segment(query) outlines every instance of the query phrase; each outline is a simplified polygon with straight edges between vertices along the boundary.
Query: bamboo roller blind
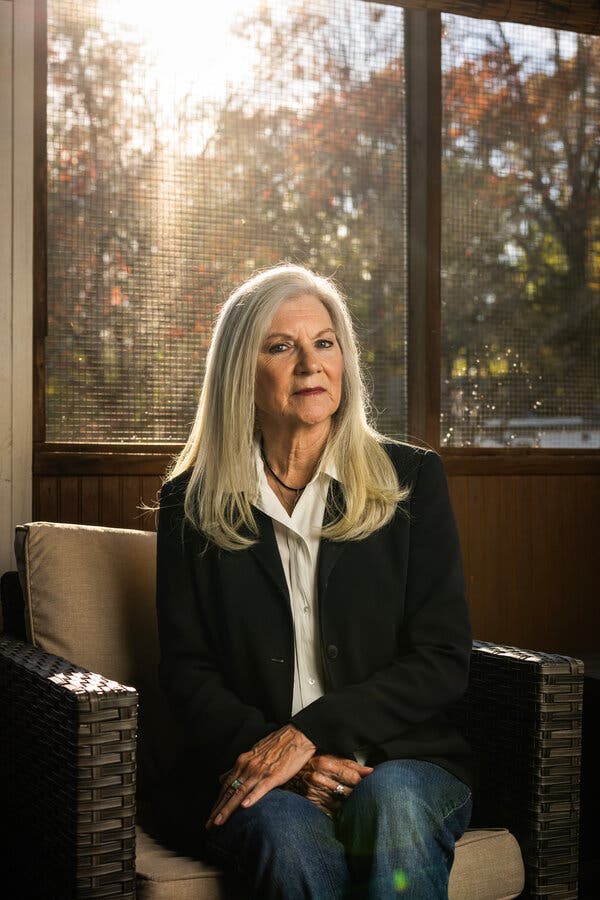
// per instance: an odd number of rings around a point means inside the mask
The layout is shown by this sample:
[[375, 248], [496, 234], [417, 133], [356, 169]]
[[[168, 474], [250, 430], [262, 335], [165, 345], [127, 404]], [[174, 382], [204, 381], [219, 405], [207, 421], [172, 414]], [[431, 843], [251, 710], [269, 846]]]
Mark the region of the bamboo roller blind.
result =
[[600, 34], [600, 0], [380, 0], [384, 2], [411, 9], [420, 9], [437, 11], [485, 19], [517, 22], [525, 24], [592, 34]]

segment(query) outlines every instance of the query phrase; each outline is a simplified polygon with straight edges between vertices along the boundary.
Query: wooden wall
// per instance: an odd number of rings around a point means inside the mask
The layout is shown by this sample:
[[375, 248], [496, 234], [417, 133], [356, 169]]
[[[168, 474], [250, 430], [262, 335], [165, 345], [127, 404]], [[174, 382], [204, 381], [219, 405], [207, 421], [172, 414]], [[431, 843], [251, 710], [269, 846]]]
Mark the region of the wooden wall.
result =
[[596, 475], [477, 475], [449, 476], [450, 489], [461, 538], [474, 637], [536, 649], [574, 654], [598, 650], [600, 642], [600, 552], [600, 477]]
[[162, 478], [157, 475], [88, 475], [70, 476], [49, 475], [34, 477], [33, 506], [34, 520], [63, 522], [145, 530], [153, 530], [155, 526], [153, 514], [140, 508], [142, 504], [154, 507], [157, 503], [157, 497]]
[[[474, 636], [480, 639], [502, 642], [533, 649], [579, 653], [597, 651], [600, 643], [600, 475], [592, 473], [568, 474], [450, 474], [449, 485], [461, 538]], [[58, 475], [34, 475], [34, 519], [153, 530], [155, 517], [138, 509], [141, 502], [155, 504], [161, 479], [158, 475]]]

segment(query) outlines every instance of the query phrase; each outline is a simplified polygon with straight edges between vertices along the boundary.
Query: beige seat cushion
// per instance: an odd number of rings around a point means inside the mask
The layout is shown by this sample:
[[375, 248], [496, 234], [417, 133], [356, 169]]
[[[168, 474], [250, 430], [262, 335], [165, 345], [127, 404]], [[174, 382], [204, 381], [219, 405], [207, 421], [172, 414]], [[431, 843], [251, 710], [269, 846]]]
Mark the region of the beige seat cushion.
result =
[[194, 858], [178, 855], [174, 852], [166, 849], [154, 840], [138, 826], [136, 830], [136, 861], [137, 883], [136, 895], [139, 900], [239, 900], [247, 900], [244, 890], [237, 889], [234, 880], [229, 880], [219, 869]]
[[519, 846], [513, 835], [505, 829], [494, 828], [478, 829], [469, 829], [456, 844], [455, 859], [450, 878], [449, 891], [450, 900], [505, 900], [519, 896], [523, 890], [525, 878], [523, 860]]
[[95, 672], [128, 685], [134, 685], [140, 674], [156, 668], [158, 660], [158, 645], [155, 618], [156, 534], [148, 532], [88, 526], [40, 522], [18, 527], [15, 545], [20, 577], [24, 589], [28, 638], [33, 644]]
[[[450, 879], [449, 900], [505, 900], [519, 896], [524, 887], [524, 869], [519, 847], [513, 836], [505, 829], [469, 829], [457, 843], [455, 860]], [[137, 900], [241, 900], [246, 893], [233, 879], [225, 879], [219, 869], [192, 858], [179, 856], [162, 847], [139, 828], [136, 842]]]

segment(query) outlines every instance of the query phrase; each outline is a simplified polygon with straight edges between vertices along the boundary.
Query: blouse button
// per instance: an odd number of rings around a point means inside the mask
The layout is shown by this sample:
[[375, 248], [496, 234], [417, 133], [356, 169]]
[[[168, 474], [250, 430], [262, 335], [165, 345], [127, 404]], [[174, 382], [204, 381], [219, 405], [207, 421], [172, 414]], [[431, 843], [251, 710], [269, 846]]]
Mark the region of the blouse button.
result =
[[303, 609], [304, 613], [308, 613], [309, 612], [309, 608], [308, 606], [304, 606]]
[[314, 685], [315, 681], [315, 679], [314, 678], [310, 678], [309, 677], [308, 682], [310, 685]]
[[330, 644], [327, 648], [327, 654], [328, 658], [332, 660], [337, 658], [338, 654], [338, 649], [336, 645]]

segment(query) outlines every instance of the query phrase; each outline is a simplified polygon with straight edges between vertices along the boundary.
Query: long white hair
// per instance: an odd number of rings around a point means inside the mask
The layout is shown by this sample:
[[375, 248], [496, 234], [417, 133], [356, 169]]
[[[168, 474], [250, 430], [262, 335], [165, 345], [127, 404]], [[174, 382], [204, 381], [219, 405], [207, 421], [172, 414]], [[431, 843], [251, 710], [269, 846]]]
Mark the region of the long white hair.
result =
[[191, 469], [191, 476], [185, 492], [185, 515], [192, 525], [218, 546], [230, 550], [243, 549], [255, 543], [260, 533], [251, 507], [258, 497], [258, 475], [254, 447], [257, 427], [255, 409], [255, 372], [259, 351], [278, 306], [284, 301], [308, 294], [317, 297], [328, 310], [343, 355], [342, 397], [334, 418], [324, 454], [335, 461], [344, 503], [328, 512], [322, 535], [333, 541], [361, 540], [391, 521], [399, 502], [406, 499], [411, 490], [398, 484], [395, 469], [382, 444], [390, 440], [378, 433], [368, 420], [369, 402], [360, 371], [359, 352], [350, 315], [344, 298], [331, 279], [320, 276], [301, 266], [286, 263], [260, 272], [237, 288], [223, 305], [214, 329], [196, 416], [188, 439], [168, 475], [169, 479]]

